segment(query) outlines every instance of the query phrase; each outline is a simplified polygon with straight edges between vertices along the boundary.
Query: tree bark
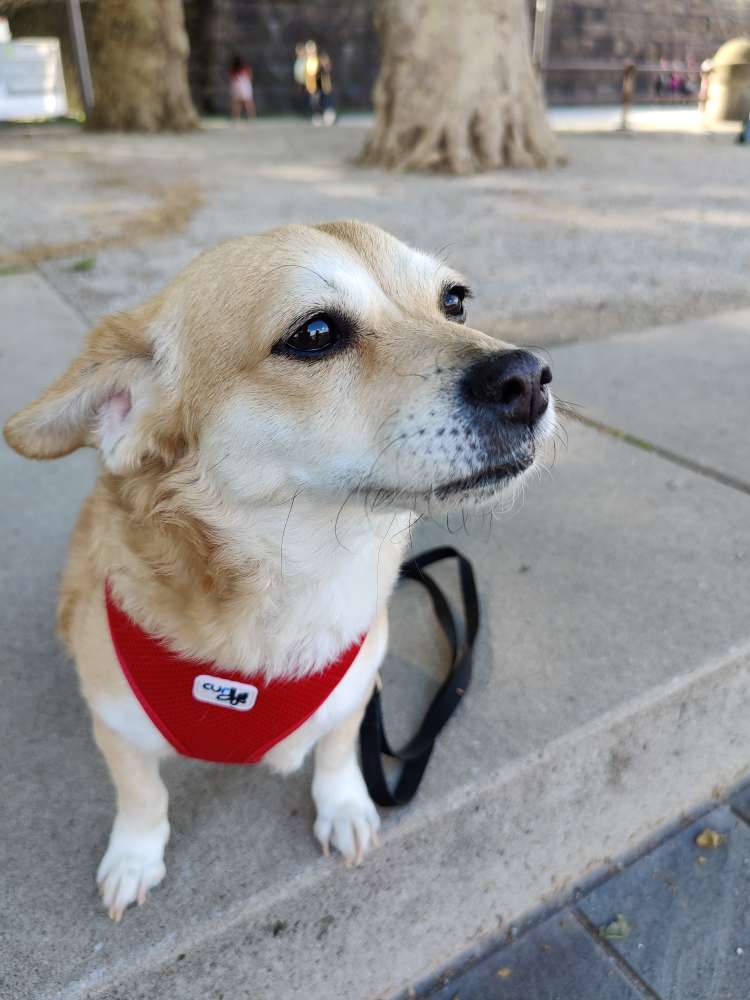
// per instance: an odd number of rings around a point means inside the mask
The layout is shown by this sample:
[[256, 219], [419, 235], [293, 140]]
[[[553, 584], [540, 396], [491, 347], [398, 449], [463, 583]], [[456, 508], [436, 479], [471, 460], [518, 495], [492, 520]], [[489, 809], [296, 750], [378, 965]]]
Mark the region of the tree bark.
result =
[[191, 100], [187, 77], [188, 38], [185, 28], [182, 0], [97, 0], [91, 31], [90, 48], [95, 104], [88, 126], [95, 129], [158, 131], [180, 131], [194, 128], [199, 122]]
[[394, 169], [433, 169], [459, 174], [502, 167], [546, 166], [563, 160], [555, 137], [547, 123], [542, 96], [529, 51], [529, 29], [525, 0], [379, 0], [375, 19], [381, 42], [381, 70], [374, 89], [375, 126], [360, 157], [363, 163]]

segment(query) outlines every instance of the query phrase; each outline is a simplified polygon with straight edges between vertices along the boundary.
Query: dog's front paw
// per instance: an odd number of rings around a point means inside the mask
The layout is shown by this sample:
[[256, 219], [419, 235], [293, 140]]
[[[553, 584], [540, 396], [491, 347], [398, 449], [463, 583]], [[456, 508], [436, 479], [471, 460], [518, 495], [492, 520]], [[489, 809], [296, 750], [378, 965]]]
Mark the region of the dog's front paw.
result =
[[316, 772], [313, 784], [313, 796], [317, 811], [314, 833], [322, 848], [324, 854], [329, 855], [331, 845], [342, 854], [347, 865], [359, 865], [368, 849], [379, 844], [378, 835], [380, 820], [375, 806], [368, 793], [362, 775], [355, 761], [349, 766], [336, 771], [323, 774]]
[[145, 901], [148, 890], [159, 884], [165, 876], [166, 870], [163, 858], [164, 850], [169, 834], [169, 826], [167, 822], [160, 823], [153, 831], [144, 832], [127, 831], [116, 821], [111, 834], [109, 845], [97, 871], [97, 881], [104, 905], [108, 908], [109, 917], [119, 923], [126, 908], [135, 901], [140, 905]]

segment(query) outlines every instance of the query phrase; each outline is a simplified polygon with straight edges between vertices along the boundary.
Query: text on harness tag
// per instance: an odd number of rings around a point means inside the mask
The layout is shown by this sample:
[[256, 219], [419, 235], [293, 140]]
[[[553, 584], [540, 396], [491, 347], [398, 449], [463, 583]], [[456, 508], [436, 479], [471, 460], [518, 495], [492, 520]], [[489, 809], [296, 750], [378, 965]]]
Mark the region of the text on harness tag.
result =
[[241, 711], [248, 711], [254, 706], [257, 699], [258, 689], [253, 685], [235, 681], [229, 681], [209, 675], [202, 674], [195, 677], [192, 692], [194, 698], [202, 702]]

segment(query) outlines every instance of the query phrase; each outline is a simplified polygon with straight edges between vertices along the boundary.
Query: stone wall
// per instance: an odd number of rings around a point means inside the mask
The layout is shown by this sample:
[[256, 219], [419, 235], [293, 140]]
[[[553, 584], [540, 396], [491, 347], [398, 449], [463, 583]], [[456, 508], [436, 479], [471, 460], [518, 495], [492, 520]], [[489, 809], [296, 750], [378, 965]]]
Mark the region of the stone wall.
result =
[[[547, 75], [548, 98], [552, 104], [571, 100], [591, 100], [608, 101], [618, 99], [621, 85], [621, 72], [609, 73], [602, 64], [610, 63], [619, 67], [625, 59], [632, 59], [638, 64], [658, 64], [661, 59], [694, 64], [696, 70], [704, 59], [712, 55], [723, 42], [738, 35], [750, 34], [750, 0], [652, 0], [648, 4], [642, 0], [554, 0], [549, 32], [548, 61], [555, 65], [562, 62], [598, 64], [600, 68], [573, 72], [554, 71]], [[639, 74], [637, 89], [641, 97], [653, 94], [653, 76]]]
[[[312, 37], [333, 57], [338, 106], [351, 109], [368, 108], [378, 60], [377, 39], [373, 24], [375, 0], [222, 0], [187, 0], [188, 27], [192, 43], [191, 80], [198, 104], [203, 112], [227, 112], [227, 65], [235, 52], [249, 60], [255, 72], [258, 108], [262, 112], [289, 112], [300, 107], [292, 76], [294, 43]], [[621, 79], [619, 68], [626, 57], [641, 63], [656, 63], [662, 58], [699, 63], [714, 52], [722, 42], [739, 34], [750, 34], [750, 0], [591, 0], [546, 0], [551, 6], [548, 59], [554, 62], [597, 63], [597, 69], [551, 72], [546, 82], [549, 103], [586, 100], [610, 101], [619, 99]], [[641, 96], [651, 95], [653, 78], [642, 74], [637, 84]], [[535, 0], [528, 0], [532, 19]]]
[[[252, 64], [256, 81], [256, 99], [259, 113], [288, 113], [304, 109], [292, 75], [295, 42], [312, 38], [331, 55], [337, 104], [342, 109], [367, 109], [378, 65], [378, 46], [373, 21], [375, 0], [185, 0], [186, 21], [191, 43], [190, 80], [196, 106], [201, 113], [228, 113], [228, 64], [236, 53]], [[652, 64], [662, 59], [700, 62], [731, 37], [750, 34], [750, 0], [603, 0], [546, 0], [552, 7], [549, 35], [548, 59], [553, 63], [589, 64], [572, 72], [557, 69], [547, 76], [547, 94], [550, 104], [577, 101], [618, 101], [623, 59]], [[59, 0], [30, 4], [10, 18], [13, 34], [56, 35], [61, 38], [66, 81], [73, 107], [78, 103], [63, 3]], [[640, 97], [653, 96], [653, 77], [640, 73], [637, 87]], [[95, 0], [84, 0], [84, 18], [88, 16]], [[534, 0], [526, 0], [533, 18]]]
[[726, 39], [750, 31], [750, 0], [652, 0], [648, 3], [638, 0], [554, 0], [548, 56], [552, 59], [632, 59], [643, 62], [657, 62], [661, 58], [684, 60], [691, 56], [699, 61], [713, 54]]
[[191, 41], [190, 78], [197, 106], [204, 113], [226, 113], [229, 107], [228, 88], [228, 64], [236, 53], [249, 62], [254, 72], [256, 101], [259, 112], [279, 113], [302, 110], [302, 100], [292, 76], [295, 43], [313, 38], [331, 57], [336, 101], [341, 108], [367, 108], [378, 65], [377, 38], [373, 24], [374, 0], [316, 0], [186, 0], [186, 20]]

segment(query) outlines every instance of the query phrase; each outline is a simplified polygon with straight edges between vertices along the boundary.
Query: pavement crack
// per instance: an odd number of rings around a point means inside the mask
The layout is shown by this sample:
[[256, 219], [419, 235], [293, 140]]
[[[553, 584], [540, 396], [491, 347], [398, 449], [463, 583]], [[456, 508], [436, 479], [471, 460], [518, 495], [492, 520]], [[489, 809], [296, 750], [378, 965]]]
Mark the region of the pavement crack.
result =
[[611, 943], [601, 936], [598, 929], [578, 907], [572, 907], [570, 911], [582, 928], [593, 941], [594, 945], [604, 951], [617, 967], [633, 988], [641, 995], [649, 1000], [663, 1000], [660, 996], [645, 982]]
[[750, 484], [736, 478], [711, 467], [695, 461], [666, 448], [623, 430], [611, 426], [592, 417], [584, 415], [579, 412], [570, 412], [567, 416], [586, 426], [617, 439], [631, 446], [656, 455], [671, 463], [701, 476], [712, 480], [746, 495], [750, 495]]
[[44, 270], [37, 266], [27, 272], [36, 274], [48, 285], [55, 295], [61, 299], [72, 309], [85, 325], [87, 329], [91, 328], [93, 324], [90, 318], [85, 314], [77, 300], [64, 289], [59, 287]]

